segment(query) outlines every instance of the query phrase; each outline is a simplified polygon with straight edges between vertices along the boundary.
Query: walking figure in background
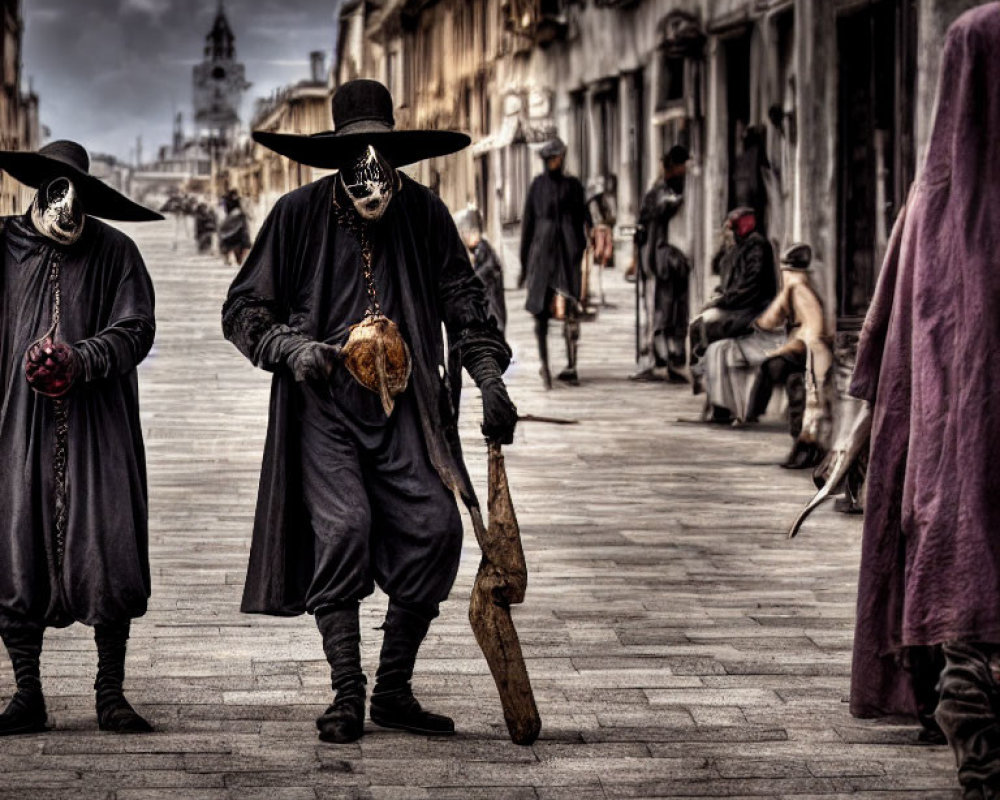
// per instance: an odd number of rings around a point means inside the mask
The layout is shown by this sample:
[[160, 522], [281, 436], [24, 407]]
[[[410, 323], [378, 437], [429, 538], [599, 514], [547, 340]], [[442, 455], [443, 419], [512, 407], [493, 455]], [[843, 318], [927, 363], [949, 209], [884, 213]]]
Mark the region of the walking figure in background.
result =
[[160, 214], [169, 214], [174, 221], [172, 249], [177, 250], [179, 241], [187, 236], [186, 215], [190, 213], [186, 199], [177, 188], [172, 188], [167, 200], [160, 209]]
[[375, 81], [357, 80], [342, 84], [332, 97], [335, 131], [311, 137], [255, 132], [255, 141], [298, 162], [338, 172], [281, 197], [265, 222], [247, 262], [232, 284], [223, 312], [224, 335], [255, 365], [273, 372], [270, 419], [242, 611], [279, 615], [314, 614], [331, 670], [334, 701], [316, 721], [321, 740], [346, 744], [364, 733], [366, 678], [361, 668], [359, 603], [378, 586], [390, 597], [369, 715], [375, 724], [430, 735], [454, 733], [452, 719], [423, 710], [410, 687], [418, 651], [457, 574], [464, 532], [455, 498], [478, 506], [461, 454], [456, 415], [442, 372], [446, 364], [442, 329], [483, 394], [483, 436], [494, 443], [511, 443], [517, 415], [501, 377], [511, 353], [488, 310], [482, 287], [446, 206], [429, 190], [397, 169], [418, 160], [447, 155], [468, 146], [468, 136], [446, 131], [394, 131], [392, 98], [385, 87]]
[[553, 316], [563, 319], [563, 333], [566, 345], [567, 367], [557, 375], [558, 380], [574, 386], [579, 384], [577, 368], [580, 327], [582, 276], [582, 262], [592, 221], [586, 206], [583, 186], [577, 178], [564, 174], [565, 144], [556, 137], [541, 148], [540, 155], [545, 164], [545, 171], [534, 179], [529, 189], [522, 218], [520, 254], [522, 272], [517, 286], [527, 288], [526, 308], [534, 317], [541, 366], [540, 373], [546, 388], [552, 387], [547, 340], [549, 321]]
[[219, 227], [218, 234], [220, 253], [228, 265], [231, 253], [236, 265], [241, 265], [252, 244], [250, 234], [248, 221], [241, 204], [238, 194], [234, 188], [223, 197], [222, 202], [225, 215]]
[[689, 153], [683, 146], [675, 145], [661, 160], [662, 171], [659, 179], [643, 199], [636, 234], [636, 241], [641, 269], [637, 289], [643, 301], [644, 319], [639, 360], [641, 369], [629, 378], [642, 381], [657, 380], [687, 381], [681, 373], [687, 361], [686, 340], [689, 321], [689, 278], [691, 266], [689, 257], [670, 242], [670, 224], [682, 206]]
[[217, 230], [217, 221], [216, 214], [207, 203], [200, 202], [195, 211], [195, 236], [198, 253], [205, 254], [211, 252], [213, 244], [213, 240]]
[[616, 198], [617, 184], [617, 177], [613, 174], [606, 177], [598, 176], [588, 184], [587, 206], [593, 223], [592, 236], [592, 247], [593, 265], [597, 270], [598, 303], [599, 307], [607, 307], [603, 285], [603, 271], [614, 267], [614, 229], [617, 219], [617, 202]]
[[90, 174], [87, 150], [74, 142], [57, 140], [35, 153], [0, 151], [0, 169], [38, 191], [27, 214], [2, 219], [0, 273], [0, 365], [3, 387], [0, 436], [4, 467], [0, 472], [0, 633], [14, 668], [17, 692], [0, 718], [0, 736], [45, 731], [48, 717], [40, 678], [40, 657], [45, 629], [79, 622], [93, 627], [97, 649], [96, 708], [100, 730], [122, 733], [150, 731], [152, 727], [130, 706], [123, 693], [126, 648], [132, 619], [144, 615], [150, 590], [148, 551], [146, 474], [136, 370], [151, 348], [155, 331], [153, 287], [135, 243], [119, 230], [95, 218], [146, 222], [164, 217], [134, 203]]
[[936, 720], [953, 749], [965, 798], [1000, 798], [1000, 501], [1000, 389], [1000, 224], [1000, 159], [996, 158], [1000, 131], [1000, 58], [1000, 3], [993, 2], [965, 13], [950, 27], [943, 50], [936, 114], [922, 171], [897, 219], [861, 336], [850, 394], [872, 404], [871, 439], [851, 688], [851, 711], [855, 716], [915, 715], [930, 729]]

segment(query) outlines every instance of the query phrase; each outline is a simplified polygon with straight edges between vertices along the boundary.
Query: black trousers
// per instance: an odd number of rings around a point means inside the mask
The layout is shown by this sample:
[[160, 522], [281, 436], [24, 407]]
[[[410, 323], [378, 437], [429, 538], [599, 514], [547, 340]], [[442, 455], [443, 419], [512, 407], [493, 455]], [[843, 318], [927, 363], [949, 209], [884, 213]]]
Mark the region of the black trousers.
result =
[[457, 575], [464, 532], [455, 496], [447, 490], [429, 460], [413, 393], [409, 391], [398, 397], [395, 410], [385, 425], [372, 428], [354, 424], [326, 398], [306, 393], [303, 414], [302, 467], [304, 501], [310, 520], [314, 545], [314, 575], [306, 597], [307, 611], [370, 596], [376, 583], [394, 600], [412, 603], [439, 603], [446, 599]]

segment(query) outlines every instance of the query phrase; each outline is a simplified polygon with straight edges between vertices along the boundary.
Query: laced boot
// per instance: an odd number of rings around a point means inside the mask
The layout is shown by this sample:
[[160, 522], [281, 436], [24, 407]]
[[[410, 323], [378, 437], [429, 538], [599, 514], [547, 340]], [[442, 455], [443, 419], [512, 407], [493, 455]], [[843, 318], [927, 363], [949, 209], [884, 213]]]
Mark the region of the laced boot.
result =
[[546, 390], [552, 390], [552, 379], [549, 366], [548, 349], [548, 320], [543, 317], [535, 317], [535, 333], [538, 346], [540, 362], [540, 369], [539, 373], [542, 379]]
[[95, 626], [95, 638], [98, 654], [98, 669], [95, 684], [97, 716], [100, 730], [117, 733], [147, 733], [153, 730], [151, 725], [137, 713], [124, 696], [123, 689], [125, 670], [125, 660], [130, 629], [130, 622]]
[[383, 629], [385, 633], [375, 685], [371, 698], [370, 713], [372, 721], [383, 727], [394, 728], [425, 735], [450, 735], [455, 733], [454, 721], [448, 717], [424, 711], [413, 695], [410, 683], [418, 650], [428, 630], [431, 620], [437, 616], [437, 607], [423, 604], [404, 604], [391, 600]]
[[322, 636], [324, 652], [331, 669], [331, 683], [335, 696], [334, 701], [316, 721], [320, 740], [332, 743], [350, 743], [360, 738], [364, 732], [366, 680], [361, 668], [359, 606], [358, 600], [322, 607], [315, 612], [316, 624]]
[[17, 689], [5, 710], [0, 716], [0, 736], [17, 735], [41, 732], [47, 730], [47, 715], [40, 677], [40, 658], [43, 636], [43, 630], [31, 631], [3, 631], [2, 638], [12, 662]]

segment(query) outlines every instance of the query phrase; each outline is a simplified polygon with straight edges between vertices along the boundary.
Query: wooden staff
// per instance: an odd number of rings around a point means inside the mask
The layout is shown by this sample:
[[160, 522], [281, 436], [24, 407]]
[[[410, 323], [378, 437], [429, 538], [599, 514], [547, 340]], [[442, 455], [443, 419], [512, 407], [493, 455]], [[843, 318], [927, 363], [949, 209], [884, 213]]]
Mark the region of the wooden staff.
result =
[[510, 606], [523, 602], [527, 583], [527, 573], [519, 529], [510, 495], [501, 449], [498, 444], [488, 443], [488, 500], [489, 528], [485, 527], [479, 510], [474, 508], [472, 515], [477, 538], [483, 555], [470, 600], [469, 619], [478, 643], [489, 665], [498, 690], [510, 738], [516, 744], [529, 745], [536, 740], [542, 727], [517, 634], [511, 617]]

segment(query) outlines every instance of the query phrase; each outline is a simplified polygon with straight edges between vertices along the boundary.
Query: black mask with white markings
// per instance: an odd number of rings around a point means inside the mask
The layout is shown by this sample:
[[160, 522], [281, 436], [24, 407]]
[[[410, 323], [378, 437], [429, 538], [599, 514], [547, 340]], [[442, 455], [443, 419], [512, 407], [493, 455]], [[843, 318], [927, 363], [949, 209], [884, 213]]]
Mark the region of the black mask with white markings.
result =
[[61, 245], [70, 245], [76, 242], [82, 233], [85, 220], [85, 212], [81, 201], [74, 185], [68, 178], [60, 177], [52, 180], [40, 187], [31, 206], [31, 217], [34, 227], [43, 235]]

